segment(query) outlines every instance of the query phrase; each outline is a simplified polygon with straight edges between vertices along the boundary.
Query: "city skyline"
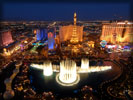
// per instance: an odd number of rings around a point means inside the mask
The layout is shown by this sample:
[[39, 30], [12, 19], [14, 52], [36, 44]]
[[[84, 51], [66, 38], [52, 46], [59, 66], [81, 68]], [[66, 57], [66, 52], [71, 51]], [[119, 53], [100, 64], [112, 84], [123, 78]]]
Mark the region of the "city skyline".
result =
[[79, 21], [96, 20], [115, 20], [113, 19], [120, 20], [129, 20], [131, 16], [130, 15], [130, 4], [128, 3], [65, 3], [61, 2], [59, 3], [4, 3], [2, 9], [2, 19], [5, 20], [34, 20], [51, 21], [72, 21], [72, 15], [75, 11], [77, 14], [77, 18]]
[[[0, 87], [1, 85], [0, 94], [0, 100], [30, 100], [28, 99], [35, 100], [91, 100], [89, 99], [98, 100], [122, 100], [133, 98], [133, 72], [133, 55], [133, 31], [133, 22], [129, 20], [115, 21], [82, 21], [78, 23], [76, 21], [80, 21], [80, 17], [85, 15], [78, 13], [74, 13], [70, 16], [72, 16], [73, 23], [64, 21], [63, 22], [59, 21], [50, 22], [40, 21], [1, 21], [0, 40]], [[62, 19], [65, 15], [61, 14]], [[104, 12], [106, 16], [109, 14]], [[21, 14], [25, 12], [20, 11]], [[36, 15], [38, 12], [35, 12]]]

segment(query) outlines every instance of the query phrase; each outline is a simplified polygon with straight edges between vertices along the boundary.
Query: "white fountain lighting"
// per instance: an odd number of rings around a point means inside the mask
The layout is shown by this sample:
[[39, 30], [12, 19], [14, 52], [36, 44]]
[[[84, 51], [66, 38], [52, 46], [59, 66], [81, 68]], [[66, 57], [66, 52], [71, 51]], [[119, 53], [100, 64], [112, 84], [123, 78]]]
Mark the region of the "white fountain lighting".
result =
[[77, 73], [76, 66], [76, 62], [72, 60], [63, 60], [65, 61], [61, 61], [60, 64], [60, 72], [56, 77], [56, 79], [57, 83], [58, 83], [63, 86], [72, 86], [78, 83], [80, 79], [80, 77]]
[[112, 68], [111, 66], [103, 66], [103, 70], [108, 70]]
[[109, 70], [113, 67], [109, 66], [92, 66], [94, 67], [90, 67], [89, 72], [97, 72]]
[[43, 66], [38, 64], [31, 64], [31, 67], [39, 69], [43, 69]]
[[60, 62], [60, 66], [56, 65], [51, 65], [53, 64], [49, 61], [45, 61], [44, 64], [31, 64], [31, 68], [32, 67], [39, 69], [42, 69], [43, 71], [44, 76], [51, 76], [53, 74], [53, 70], [55, 72], [60, 72], [56, 75], [56, 79], [57, 83], [58, 83], [63, 86], [72, 86], [76, 84], [80, 81], [80, 75], [77, 73], [82, 73], [97, 72], [109, 70], [113, 67], [111, 66], [89, 66], [89, 60], [87, 59], [82, 59], [81, 62], [81, 67], [77, 67], [76, 64], [76, 62], [72, 60], [67, 60], [69, 59], [65, 60], [64, 60]]
[[50, 61], [45, 61], [43, 65], [43, 74], [46, 76], [51, 76], [53, 73], [52, 65]]
[[81, 61], [81, 69], [88, 69], [89, 67], [89, 60], [85, 58], [84, 57]]
[[66, 61], [61, 61], [60, 64], [60, 73], [59, 78], [61, 82], [66, 83], [71, 83], [75, 81], [77, 77], [76, 68], [76, 62], [72, 60], [64, 60]]

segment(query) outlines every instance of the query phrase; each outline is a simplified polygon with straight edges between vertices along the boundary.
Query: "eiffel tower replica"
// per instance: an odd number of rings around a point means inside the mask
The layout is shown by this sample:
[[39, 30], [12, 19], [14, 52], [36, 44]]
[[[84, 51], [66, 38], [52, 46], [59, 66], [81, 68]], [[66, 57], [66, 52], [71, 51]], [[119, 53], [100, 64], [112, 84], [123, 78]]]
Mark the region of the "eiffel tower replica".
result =
[[76, 13], [74, 13], [74, 23], [72, 36], [70, 40], [70, 42], [74, 44], [77, 43], [78, 43], [77, 28], [76, 25], [77, 18], [76, 17]]

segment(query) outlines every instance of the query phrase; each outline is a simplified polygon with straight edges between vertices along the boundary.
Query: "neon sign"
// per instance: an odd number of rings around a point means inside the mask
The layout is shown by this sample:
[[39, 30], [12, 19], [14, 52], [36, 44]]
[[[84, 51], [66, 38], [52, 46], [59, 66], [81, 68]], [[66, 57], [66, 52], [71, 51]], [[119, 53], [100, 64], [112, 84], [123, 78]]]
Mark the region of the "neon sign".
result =
[[103, 39], [100, 43], [100, 45], [104, 48], [107, 44], [108, 43], [104, 40]]

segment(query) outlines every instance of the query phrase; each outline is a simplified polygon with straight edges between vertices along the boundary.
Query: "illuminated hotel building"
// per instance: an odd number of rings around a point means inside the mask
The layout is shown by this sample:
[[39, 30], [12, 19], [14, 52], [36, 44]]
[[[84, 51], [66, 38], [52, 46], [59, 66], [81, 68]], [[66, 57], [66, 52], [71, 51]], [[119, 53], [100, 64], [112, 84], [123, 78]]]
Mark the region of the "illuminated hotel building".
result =
[[60, 27], [59, 34], [60, 42], [69, 41], [72, 43], [79, 42], [81, 42], [83, 38], [83, 26], [77, 26], [76, 23], [77, 19], [76, 18], [76, 13], [74, 13], [74, 25], [72, 25], [64, 26]]
[[55, 39], [56, 35], [56, 28], [54, 27], [50, 28], [47, 28], [47, 32], [49, 33], [50, 31], [54, 36]]
[[18, 42], [16, 41], [10, 45], [7, 46], [3, 48], [3, 53], [5, 56], [9, 56], [21, 48], [21, 42]]
[[48, 49], [54, 49], [54, 42], [55, 44], [54, 34], [51, 32], [49, 32], [48, 35]]
[[0, 46], [7, 46], [11, 43], [13, 43], [12, 34], [11, 36], [11, 31], [10, 30], [7, 30], [0, 32]]
[[133, 23], [126, 21], [124, 22], [117, 22], [111, 23], [103, 24], [102, 29], [102, 36], [101, 34], [100, 40], [105, 40], [109, 43], [114, 43], [112, 44], [119, 43], [117, 44], [122, 43], [133, 43]]
[[42, 41], [47, 39], [47, 34], [46, 29], [38, 29], [34, 32], [36, 32], [36, 37], [37, 41]]

